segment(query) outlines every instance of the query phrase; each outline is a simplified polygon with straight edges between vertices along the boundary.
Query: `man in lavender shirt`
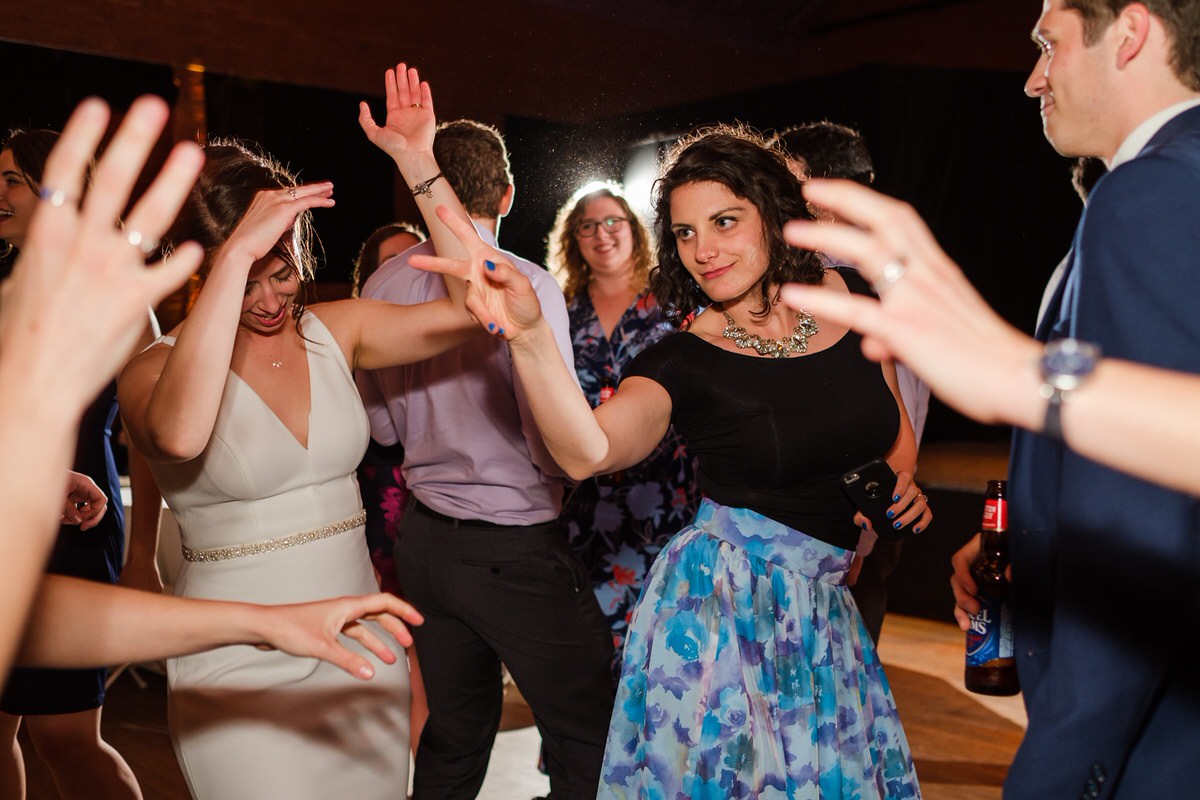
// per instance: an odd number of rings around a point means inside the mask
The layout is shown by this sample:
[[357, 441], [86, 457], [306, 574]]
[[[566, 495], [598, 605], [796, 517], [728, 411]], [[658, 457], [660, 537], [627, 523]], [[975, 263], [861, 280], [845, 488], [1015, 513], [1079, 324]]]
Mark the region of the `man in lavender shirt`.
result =
[[[397, 575], [404, 596], [424, 614], [426, 622], [413, 632], [431, 712], [415, 756], [414, 798], [473, 798], [480, 789], [501, 715], [503, 662], [529, 703], [543, 738], [545, 759], [554, 798], [595, 797], [612, 703], [610, 634], [582, 566], [572, 554], [559, 524], [564, 478], [538, 434], [504, 340], [482, 334], [466, 344], [422, 363], [368, 373], [358, 380], [376, 441], [387, 446], [401, 441], [405, 451], [403, 474], [414, 499], [401, 522], [395, 551]], [[500, 219], [512, 206], [513, 188], [507, 155], [497, 130], [463, 119], [439, 126], [433, 147], [437, 162], [485, 240], [494, 245]], [[386, 262], [366, 283], [361, 296], [409, 305], [446, 296], [443, 278], [407, 266], [410, 255], [435, 252], [427, 241]], [[574, 373], [566, 307], [559, 287], [542, 267], [506, 252], [506, 257], [532, 281], [567, 364]]]

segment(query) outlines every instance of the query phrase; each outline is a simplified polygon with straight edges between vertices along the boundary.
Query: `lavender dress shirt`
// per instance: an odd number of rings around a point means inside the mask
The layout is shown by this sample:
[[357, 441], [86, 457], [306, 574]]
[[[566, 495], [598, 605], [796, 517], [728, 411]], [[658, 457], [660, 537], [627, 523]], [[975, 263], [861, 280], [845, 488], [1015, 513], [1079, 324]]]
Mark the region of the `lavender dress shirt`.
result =
[[[358, 385], [369, 417], [372, 437], [381, 444], [404, 443], [403, 475], [412, 494], [429, 508], [453, 518], [482, 520], [505, 525], [533, 525], [557, 519], [561, 509], [565, 476], [550, 456], [535, 425], [520, 381], [516, 379], [507, 342], [482, 334], [447, 352], [417, 364], [358, 373]], [[401, 304], [415, 304], [447, 296], [442, 276], [409, 267], [409, 256], [435, 253], [431, 242], [422, 243], [386, 262], [366, 282], [361, 296]], [[542, 267], [505, 251], [504, 256], [531, 280], [571, 376], [574, 362], [566, 306], [559, 286]], [[495, 235], [477, 224], [477, 231], [494, 247]]]

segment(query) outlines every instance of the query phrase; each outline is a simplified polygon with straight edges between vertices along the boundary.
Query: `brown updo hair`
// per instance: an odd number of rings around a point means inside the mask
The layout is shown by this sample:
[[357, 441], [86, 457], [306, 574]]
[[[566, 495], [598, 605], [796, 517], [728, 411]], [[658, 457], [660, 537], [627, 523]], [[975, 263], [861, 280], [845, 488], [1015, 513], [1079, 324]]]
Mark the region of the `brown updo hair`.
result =
[[[297, 180], [283, 165], [253, 143], [229, 138], [213, 140], [204, 148], [205, 162], [193, 188], [164, 240], [167, 244], [197, 241], [207, 253], [200, 270], [201, 279], [207, 276], [214, 253], [224, 244], [244, 216], [255, 196], [261, 191], [296, 187]], [[297, 216], [290, 235], [283, 235], [271, 251], [295, 271], [301, 282], [301, 291], [292, 311], [297, 320], [304, 310], [308, 284], [313, 280], [316, 262], [313, 248], [316, 241], [311, 212], [306, 210]]]

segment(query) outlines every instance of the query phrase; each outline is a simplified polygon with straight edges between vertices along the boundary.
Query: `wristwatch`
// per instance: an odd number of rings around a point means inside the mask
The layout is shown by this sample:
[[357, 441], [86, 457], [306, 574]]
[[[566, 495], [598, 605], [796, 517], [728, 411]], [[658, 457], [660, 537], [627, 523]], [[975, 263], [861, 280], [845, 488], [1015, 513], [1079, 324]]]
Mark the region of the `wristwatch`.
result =
[[1043, 435], [1058, 441], [1064, 440], [1061, 422], [1062, 405], [1068, 393], [1082, 385], [1094, 370], [1101, 354], [1099, 346], [1084, 341], [1068, 338], [1048, 342], [1039, 361], [1039, 370], [1043, 382], [1039, 389], [1039, 394], [1048, 400], [1042, 431]]

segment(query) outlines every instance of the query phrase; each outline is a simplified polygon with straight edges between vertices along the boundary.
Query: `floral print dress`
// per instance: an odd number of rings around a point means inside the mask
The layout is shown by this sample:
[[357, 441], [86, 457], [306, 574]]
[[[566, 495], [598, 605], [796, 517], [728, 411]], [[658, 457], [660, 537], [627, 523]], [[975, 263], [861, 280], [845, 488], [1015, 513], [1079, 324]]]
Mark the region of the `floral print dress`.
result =
[[[631, 612], [640, 594], [650, 565], [669, 539], [692, 519], [701, 500], [695, 481], [695, 463], [674, 428], [669, 428], [661, 444], [641, 463], [617, 474], [583, 481], [565, 501], [562, 515], [571, 545], [589, 571], [597, 599], [612, 628], [614, 651], [614, 682], [619, 675], [621, 654]], [[618, 386], [624, 367], [645, 348], [673, 332], [652, 295], [642, 293], [620, 318], [610, 337], [606, 337], [589, 296], [585, 290], [568, 305], [576, 369], [582, 388], [593, 408], [600, 404], [602, 389]]]

